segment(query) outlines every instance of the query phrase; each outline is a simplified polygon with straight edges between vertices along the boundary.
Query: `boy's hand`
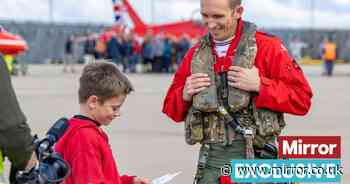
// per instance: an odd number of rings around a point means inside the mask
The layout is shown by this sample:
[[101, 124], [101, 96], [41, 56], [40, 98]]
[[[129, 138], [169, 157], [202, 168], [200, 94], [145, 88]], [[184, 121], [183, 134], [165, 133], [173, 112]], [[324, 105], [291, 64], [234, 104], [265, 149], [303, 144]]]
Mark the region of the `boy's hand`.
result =
[[150, 181], [148, 179], [137, 177], [135, 177], [133, 183], [134, 184], [150, 184]]

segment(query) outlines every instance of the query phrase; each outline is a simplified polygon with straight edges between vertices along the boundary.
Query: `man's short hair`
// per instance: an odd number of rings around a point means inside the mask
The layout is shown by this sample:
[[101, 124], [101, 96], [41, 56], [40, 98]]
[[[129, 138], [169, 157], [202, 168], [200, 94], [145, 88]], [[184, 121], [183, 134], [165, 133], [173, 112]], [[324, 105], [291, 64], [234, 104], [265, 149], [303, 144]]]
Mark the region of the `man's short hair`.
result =
[[243, 0], [229, 0], [230, 4], [231, 9], [232, 8], [235, 8], [236, 6], [241, 5], [242, 1]]
[[133, 91], [134, 89], [131, 83], [125, 75], [121, 73], [115, 64], [101, 61], [102, 62], [92, 63], [84, 67], [82, 74], [80, 78], [79, 97], [79, 103], [85, 103], [89, 97], [94, 95], [97, 96], [100, 103], [103, 104], [107, 99], [121, 95], [126, 95]]

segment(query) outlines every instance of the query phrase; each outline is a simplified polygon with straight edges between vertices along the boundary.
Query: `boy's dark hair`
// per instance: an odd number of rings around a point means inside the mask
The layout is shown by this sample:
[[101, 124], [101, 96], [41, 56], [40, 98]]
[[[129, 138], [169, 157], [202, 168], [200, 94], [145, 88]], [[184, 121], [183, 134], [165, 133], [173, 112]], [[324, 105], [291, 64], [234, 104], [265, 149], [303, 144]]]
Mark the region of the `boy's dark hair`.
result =
[[84, 67], [82, 74], [80, 78], [79, 97], [79, 103], [85, 103], [90, 96], [94, 95], [98, 97], [99, 103], [103, 104], [107, 99], [121, 95], [126, 95], [135, 90], [134, 89], [131, 83], [125, 75], [120, 72], [116, 65], [111, 63], [105, 62], [99, 62], [90, 64]]

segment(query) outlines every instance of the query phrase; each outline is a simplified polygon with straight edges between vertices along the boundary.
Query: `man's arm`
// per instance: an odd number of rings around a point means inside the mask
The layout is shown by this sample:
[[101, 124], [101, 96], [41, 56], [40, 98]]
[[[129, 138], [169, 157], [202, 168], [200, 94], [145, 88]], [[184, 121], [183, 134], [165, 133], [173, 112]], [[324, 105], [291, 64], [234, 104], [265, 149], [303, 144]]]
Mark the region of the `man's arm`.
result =
[[191, 75], [191, 62], [194, 52], [194, 48], [191, 48], [184, 58], [176, 73], [175, 74], [173, 81], [168, 91], [164, 101], [162, 112], [164, 113], [176, 122], [180, 122], [184, 120], [188, 110], [191, 102], [187, 102], [183, 100], [183, 91], [186, 81], [187, 77]]
[[309, 110], [311, 105], [312, 91], [301, 69], [294, 59], [290, 57], [287, 50], [279, 40], [276, 39], [271, 42], [269, 47], [258, 53], [256, 65], [259, 69], [260, 79], [260, 86], [259, 93], [255, 100], [257, 108], [267, 108], [275, 111], [288, 113], [296, 115], [305, 115]]
[[229, 85], [233, 87], [252, 92], [257, 93], [255, 100], [257, 108], [266, 108], [275, 111], [288, 113], [298, 115], [304, 115], [309, 111], [311, 103], [312, 92], [310, 87], [304, 76], [303, 72], [296, 62], [289, 55], [287, 50], [277, 38], [269, 38], [265, 36], [263, 39], [257, 39], [258, 47], [258, 52], [255, 61], [255, 67], [251, 69], [242, 68], [237, 66], [230, 66], [228, 74]]

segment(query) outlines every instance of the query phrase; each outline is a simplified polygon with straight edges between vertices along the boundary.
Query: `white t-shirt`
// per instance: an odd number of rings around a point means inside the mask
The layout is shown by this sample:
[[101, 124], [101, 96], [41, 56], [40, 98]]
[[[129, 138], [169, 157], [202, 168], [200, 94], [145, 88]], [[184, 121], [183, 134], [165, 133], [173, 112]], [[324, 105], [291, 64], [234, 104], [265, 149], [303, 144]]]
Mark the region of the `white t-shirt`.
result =
[[218, 41], [214, 40], [215, 48], [216, 54], [217, 52], [218, 57], [225, 57], [228, 50], [234, 38], [234, 36], [226, 40], [222, 41]]

